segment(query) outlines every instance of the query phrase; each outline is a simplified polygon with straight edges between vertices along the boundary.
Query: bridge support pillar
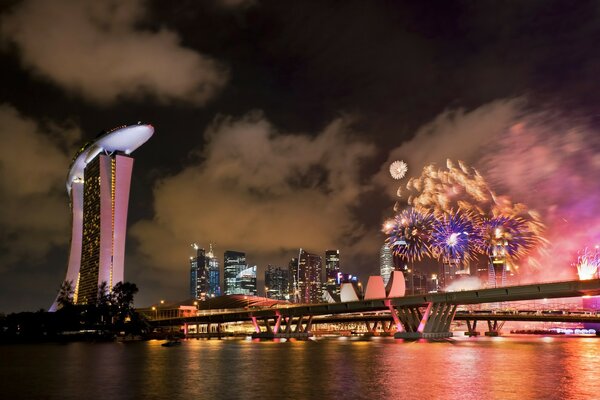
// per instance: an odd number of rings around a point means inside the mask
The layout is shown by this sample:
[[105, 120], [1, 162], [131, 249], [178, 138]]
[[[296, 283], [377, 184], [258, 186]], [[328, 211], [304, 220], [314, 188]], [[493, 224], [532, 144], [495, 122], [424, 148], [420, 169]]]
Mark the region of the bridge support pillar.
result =
[[[396, 307], [391, 309], [393, 320], [399, 319], [402, 329], [394, 334], [394, 338], [410, 339], [414, 340], [423, 338], [428, 339], [433, 339], [446, 338], [454, 335], [450, 331], [450, 326], [456, 312], [457, 305], [446, 303], [440, 303], [428, 302], [424, 310], [422, 306], [410, 306]], [[393, 317], [396, 312], [396, 318]]]
[[295, 319], [292, 317], [283, 317], [279, 314], [274, 317], [263, 317], [261, 320], [262, 324], [259, 324], [257, 319], [253, 316], [252, 319], [255, 330], [251, 338], [266, 339], [292, 338], [301, 339], [306, 339], [312, 336], [312, 323], [313, 317], [309, 316], [305, 321], [304, 316], [300, 316]]
[[506, 321], [488, 320], [487, 322], [489, 331], [485, 332], [486, 337], [487, 336], [491, 336], [493, 337], [500, 336], [500, 332], [505, 322]]
[[467, 331], [463, 332], [465, 336], [479, 336], [480, 332], [476, 330], [478, 321], [476, 320], [470, 321], [472, 320], [466, 320], [467, 327]]

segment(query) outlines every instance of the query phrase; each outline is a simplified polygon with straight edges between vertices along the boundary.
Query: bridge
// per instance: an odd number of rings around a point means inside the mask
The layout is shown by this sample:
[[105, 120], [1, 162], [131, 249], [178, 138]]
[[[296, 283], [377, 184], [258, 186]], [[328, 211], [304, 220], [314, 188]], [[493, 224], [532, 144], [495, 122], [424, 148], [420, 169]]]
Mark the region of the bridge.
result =
[[[344, 315], [359, 317], [366, 321], [364, 314], [380, 313], [377, 317], [388, 322], [387, 331], [395, 330], [394, 337], [406, 339], [433, 338], [445, 338], [453, 336], [450, 328], [452, 321], [460, 319], [467, 321], [468, 332], [475, 332], [476, 321], [487, 320], [491, 332], [500, 330], [498, 321], [515, 320], [539, 320], [536, 315], [502, 315], [496, 314], [480, 315], [456, 312], [459, 306], [543, 299], [576, 297], [600, 295], [600, 279], [593, 279], [525, 285], [455, 292], [435, 293], [337, 303], [302, 304], [260, 309], [245, 309], [205, 312], [200, 312], [195, 316], [159, 319], [151, 321], [154, 327], [185, 326], [195, 326], [197, 333], [218, 334], [222, 333], [221, 324], [239, 322], [251, 322], [254, 329], [253, 338], [304, 338], [310, 336], [313, 324], [335, 319]], [[550, 315], [546, 320], [556, 321], [565, 319], [566, 315]], [[586, 316], [578, 316], [569, 321], [574, 322], [582, 320]], [[592, 318], [588, 318], [584, 321], [598, 322]]]

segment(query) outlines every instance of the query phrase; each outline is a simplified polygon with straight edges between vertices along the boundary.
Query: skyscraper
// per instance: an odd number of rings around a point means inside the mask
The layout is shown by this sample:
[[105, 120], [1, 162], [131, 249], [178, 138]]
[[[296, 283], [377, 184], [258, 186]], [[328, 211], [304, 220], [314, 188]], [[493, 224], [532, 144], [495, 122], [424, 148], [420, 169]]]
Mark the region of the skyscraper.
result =
[[238, 274], [237, 280], [239, 283], [241, 290], [240, 294], [255, 296], [257, 295], [257, 266], [256, 265], [252, 266], [248, 266]]
[[289, 268], [290, 279], [289, 288], [290, 300], [293, 302], [298, 302], [299, 298], [299, 290], [298, 261], [298, 257], [294, 257], [290, 259], [288, 270]]
[[212, 244], [209, 245], [209, 251], [207, 252], [195, 243], [191, 245], [196, 251], [196, 257], [190, 257], [190, 296], [195, 299], [204, 300], [208, 297], [214, 297], [221, 295], [220, 284], [220, 278], [219, 263], [213, 252]]
[[339, 250], [326, 250], [325, 255], [325, 279], [324, 288], [328, 291], [339, 296], [339, 292], [338, 275], [340, 272], [340, 257]]
[[[124, 279], [124, 263], [126, 230], [128, 206], [133, 160], [129, 155], [149, 139], [154, 134], [154, 127], [139, 123], [136, 125], [122, 126], [100, 134], [92, 141], [84, 145], [76, 154], [71, 165], [66, 184], [72, 213], [72, 228], [69, 261], [65, 281], [71, 282], [75, 289], [74, 302], [78, 304], [87, 304], [96, 302], [99, 284], [107, 282], [109, 289]], [[49, 310], [56, 311], [57, 305], [56, 300]]]
[[220, 274], [219, 261], [215, 256], [213, 252], [212, 244], [209, 244], [209, 251], [206, 255], [207, 268], [208, 274], [208, 296], [213, 297], [221, 295], [220, 280]]
[[386, 242], [384, 243], [380, 250], [380, 273], [383, 278], [384, 284], [386, 286], [394, 269], [393, 258], [391, 249]]
[[290, 273], [289, 269], [268, 265], [265, 271], [265, 291], [266, 297], [279, 300], [290, 300], [289, 291], [290, 293], [289, 285], [290, 281], [289, 277]]
[[244, 294], [242, 289], [240, 273], [247, 268], [245, 253], [241, 252], [227, 250], [224, 254], [224, 295], [240, 294]]
[[192, 246], [196, 252], [195, 256], [190, 258], [190, 294], [192, 298], [197, 299], [204, 300], [208, 294], [209, 288], [209, 281], [207, 265], [207, 259], [205, 249], [201, 248], [195, 243]]
[[307, 252], [301, 248], [299, 252], [297, 272], [298, 292], [298, 303], [317, 303], [322, 302], [322, 286], [321, 282], [322, 260], [320, 256]]

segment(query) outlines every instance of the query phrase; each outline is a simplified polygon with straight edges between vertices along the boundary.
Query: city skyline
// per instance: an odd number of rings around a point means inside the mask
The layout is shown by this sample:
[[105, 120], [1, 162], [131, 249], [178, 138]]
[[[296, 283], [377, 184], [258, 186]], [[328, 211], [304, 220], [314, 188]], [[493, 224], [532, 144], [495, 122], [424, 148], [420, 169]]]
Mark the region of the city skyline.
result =
[[[595, 78], [600, 61], [594, 38], [600, 30], [595, 2], [508, 2], [501, 7], [457, 2], [438, 4], [347, 1], [314, 3], [216, 0], [171, 4], [138, 0], [123, 3], [111, 0], [94, 2], [94, 6], [72, 1], [21, 0], [0, 5], [0, 80], [0, 200], [0, 312], [46, 309], [55, 297], [69, 261], [72, 216], [64, 186], [65, 172], [78, 148], [104, 129], [138, 121], [150, 121], [158, 133], [135, 153], [128, 213], [124, 279], [139, 285], [138, 304], [148, 304], [160, 297], [174, 298], [189, 291], [189, 267], [184, 260], [190, 241], [209, 239], [221, 249], [241, 249], [251, 256], [251, 265], [288, 265], [290, 254], [303, 247], [322, 256], [327, 249], [340, 249], [344, 272], [366, 276], [378, 274], [383, 222], [395, 215], [394, 204], [405, 207], [412, 192], [406, 186], [410, 179], [421, 180], [424, 166], [444, 167], [447, 158], [476, 169], [499, 199], [506, 196], [540, 215], [549, 252], [523, 260], [523, 277], [538, 281], [575, 278], [578, 252], [600, 243], [600, 196], [595, 177], [600, 175], [598, 121], [600, 82]], [[390, 175], [390, 164], [403, 160], [406, 174], [400, 181]], [[422, 267], [431, 273], [440, 269], [434, 259]]]

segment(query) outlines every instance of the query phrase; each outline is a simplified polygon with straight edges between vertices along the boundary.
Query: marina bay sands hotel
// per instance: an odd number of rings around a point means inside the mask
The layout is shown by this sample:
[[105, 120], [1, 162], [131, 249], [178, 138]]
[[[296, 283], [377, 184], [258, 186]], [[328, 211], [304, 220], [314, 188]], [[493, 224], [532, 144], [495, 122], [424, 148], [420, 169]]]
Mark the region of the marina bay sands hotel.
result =
[[[84, 145], [75, 155], [68, 174], [66, 185], [72, 213], [72, 231], [68, 266], [65, 281], [70, 281], [74, 287], [74, 303], [79, 304], [95, 303], [101, 282], [106, 282], [109, 290], [117, 283], [124, 280], [124, 264], [126, 231], [128, 206], [133, 160], [130, 154], [148, 140], [154, 134], [154, 128], [150, 125], [139, 123], [135, 125], [123, 126], [101, 133], [92, 141]], [[49, 311], [57, 310], [56, 300]]]

